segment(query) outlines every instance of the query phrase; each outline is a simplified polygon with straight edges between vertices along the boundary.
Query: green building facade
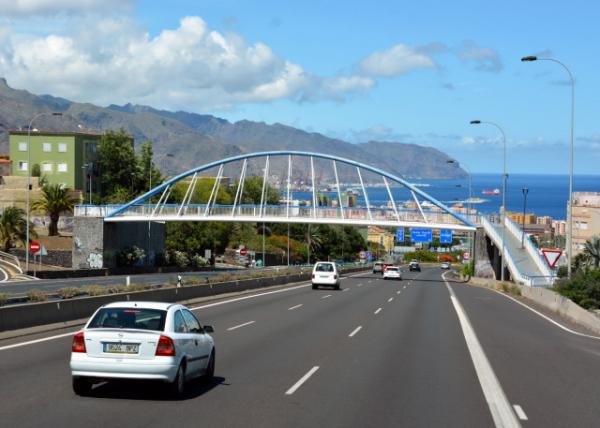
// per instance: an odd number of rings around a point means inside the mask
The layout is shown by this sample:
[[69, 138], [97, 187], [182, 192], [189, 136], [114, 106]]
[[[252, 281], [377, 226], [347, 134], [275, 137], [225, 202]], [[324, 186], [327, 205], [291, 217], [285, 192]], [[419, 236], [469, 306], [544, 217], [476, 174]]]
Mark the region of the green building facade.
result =
[[30, 156], [32, 165], [28, 165], [28, 131], [12, 130], [9, 133], [9, 142], [10, 158], [13, 162], [13, 175], [20, 176], [27, 176], [30, 170], [37, 164], [40, 170], [40, 175], [46, 178], [49, 183], [60, 184], [73, 189], [89, 192], [91, 183], [92, 194], [99, 191], [99, 183], [97, 161], [97, 147], [102, 135], [92, 133], [35, 131], [31, 133], [30, 139], [31, 151]]

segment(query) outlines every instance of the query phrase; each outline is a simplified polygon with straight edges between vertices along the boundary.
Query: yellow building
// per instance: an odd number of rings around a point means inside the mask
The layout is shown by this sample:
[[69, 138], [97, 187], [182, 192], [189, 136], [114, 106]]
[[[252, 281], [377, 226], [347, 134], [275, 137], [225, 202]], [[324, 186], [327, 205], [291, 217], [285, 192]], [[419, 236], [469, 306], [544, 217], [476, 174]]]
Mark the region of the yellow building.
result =
[[[512, 221], [519, 225], [523, 224], [523, 213], [521, 212], [513, 212], [507, 211], [506, 214]], [[530, 225], [537, 224], [537, 217], [533, 214], [529, 213], [525, 213], [524, 220], [525, 218], [525, 223], [526, 225]]]
[[368, 226], [367, 241], [372, 242], [382, 245], [385, 249], [388, 254], [393, 251], [394, 245], [395, 235], [380, 227], [376, 226]]
[[582, 251], [587, 240], [594, 236], [600, 235], [600, 193], [592, 192], [573, 192], [573, 253], [574, 255]]

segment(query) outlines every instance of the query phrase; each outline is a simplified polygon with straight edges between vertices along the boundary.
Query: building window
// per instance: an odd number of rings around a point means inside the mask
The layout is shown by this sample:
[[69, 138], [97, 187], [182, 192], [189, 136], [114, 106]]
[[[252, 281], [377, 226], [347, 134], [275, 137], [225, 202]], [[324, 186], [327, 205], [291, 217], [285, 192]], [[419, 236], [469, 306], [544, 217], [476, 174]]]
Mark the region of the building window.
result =
[[43, 143], [43, 152], [51, 152], [51, 143]]
[[59, 163], [58, 166], [58, 172], [67, 172], [67, 164], [65, 163]]
[[24, 161], [19, 161], [18, 163], [18, 167], [19, 171], [28, 171], [28, 163]]
[[46, 172], [51, 172], [52, 170], [52, 164], [50, 163], [44, 163], [43, 166], [43, 171]]
[[58, 146], [58, 152], [62, 153], [66, 153], [67, 151], [67, 144], [65, 143], [59, 143]]
[[22, 152], [26, 152], [27, 150], [27, 142], [19, 142], [18, 145], [18, 150]]

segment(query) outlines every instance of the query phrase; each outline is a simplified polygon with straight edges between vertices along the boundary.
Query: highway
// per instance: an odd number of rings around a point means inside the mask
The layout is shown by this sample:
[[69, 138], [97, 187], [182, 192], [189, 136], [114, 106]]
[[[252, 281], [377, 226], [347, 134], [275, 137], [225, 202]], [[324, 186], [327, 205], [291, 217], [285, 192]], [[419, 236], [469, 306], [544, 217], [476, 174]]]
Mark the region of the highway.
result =
[[[96, 387], [92, 397], [78, 397], [72, 392], [68, 364], [70, 353], [71, 329], [0, 341], [0, 416], [4, 426], [35, 427], [39, 426], [74, 427], [119, 426], [135, 427], [196, 426], [225, 427], [439, 427], [483, 427], [506, 426], [541, 427], [590, 427], [599, 425], [600, 369], [600, 340], [569, 333], [520, 304], [499, 293], [450, 281], [445, 283], [438, 268], [426, 268], [421, 272], [405, 272], [403, 281], [383, 281], [379, 275], [364, 273], [344, 278], [340, 292], [329, 289], [312, 290], [308, 284], [191, 306], [202, 323], [214, 325], [217, 350], [216, 378], [211, 384], [193, 381], [184, 400], [175, 401], [165, 396], [160, 384], [107, 383]], [[24, 342], [46, 339], [55, 334], [62, 336], [28, 344]]]

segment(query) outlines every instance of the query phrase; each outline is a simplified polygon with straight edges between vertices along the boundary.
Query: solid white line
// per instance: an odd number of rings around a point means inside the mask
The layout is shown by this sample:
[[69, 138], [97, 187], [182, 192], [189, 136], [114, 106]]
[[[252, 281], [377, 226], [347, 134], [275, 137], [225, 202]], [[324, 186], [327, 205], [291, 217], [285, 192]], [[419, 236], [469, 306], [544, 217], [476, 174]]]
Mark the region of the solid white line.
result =
[[319, 368], [319, 366], [315, 366], [311, 369], [301, 378], [289, 389], [285, 392], [285, 395], [290, 395], [294, 394], [294, 392], [302, 386], [302, 384], [306, 382]]
[[391, 297], [388, 299], [388, 302], [394, 301], [392, 300], [395, 298]]
[[325, 299], [330, 297], [333, 295], [326, 295], [322, 297], [321, 298], [321, 299]]
[[516, 404], [514, 404], [513, 407], [516, 413], [520, 420], [528, 421], [528, 418], [527, 416], [520, 405]]
[[254, 321], [251, 321], [238, 325], [228, 328], [227, 331], [232, 331], [245, 326], [250, 325], [256, 322]]
[[556, 326], [569, 333], [579, 336], [593, 339], [600, 340], [600, 337], [586, 334], [575, 331], [561, 324], [556, 321], [533, 308], [522, 302], [508, 295], [496, 290], [492, 290], [503, 296], [528, 309]]
[[71, 332], [52, 336], [34, 340], [27, 341], [1, 347], [0, 346], [0, 351], [6, 350], [10, 349], [24, 346], [38, 343], [51, 340], [74, 335], [79, 329]]
[[345, 288], [341, 291], [345, 292], [349, 290], [349, 288]]
[[374, 313], [374, 314], [378, 314], [382, 309], [383, 308], [378, 308]]
[[362, 328], [362, 326], [358, 326], [357, 328], [350, 333], [348, 337], [352, 337], [359, 332]]
[[450, 298], [458, 317], [472, 361], [487, 403], [489, 407], [496, 428], [515, 427], [521, 426], [489, 362], [472, 326], [466, 313], [451, 287], [443, 274], [442, 277], [447, 288], [450, 294]]
[[287, 309], [290, 310], [294, 310], [303, 306], [303, 304], [300, 304], [293, 306]]

